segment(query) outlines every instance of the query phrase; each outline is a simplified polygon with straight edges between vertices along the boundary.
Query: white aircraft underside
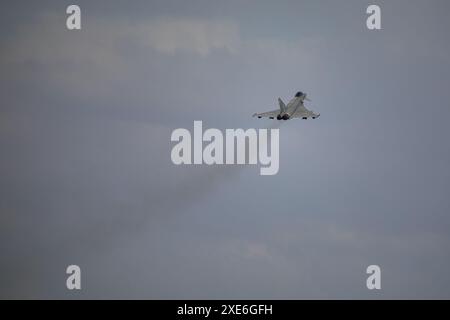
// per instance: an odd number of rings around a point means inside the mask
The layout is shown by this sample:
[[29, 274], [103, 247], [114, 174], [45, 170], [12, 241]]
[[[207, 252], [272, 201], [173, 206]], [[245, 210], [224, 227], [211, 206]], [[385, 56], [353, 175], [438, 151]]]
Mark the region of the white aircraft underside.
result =
[[279, 105], [279, 109], [267, 112], [261, 113], [254, 113], [253, 117], [263, 118], [264, 117], [272, 119], [283, 120], [288, 120], [294, 118], [308, 119], [309, 118], [315, 119], [319, 117], [321, 113], [316, 113], [305, 108], [304, 104], [304, 100], [308, 100], [305, 93], [297, 92], [295, 96], [286, 106], [280, 98], [278, 98]]

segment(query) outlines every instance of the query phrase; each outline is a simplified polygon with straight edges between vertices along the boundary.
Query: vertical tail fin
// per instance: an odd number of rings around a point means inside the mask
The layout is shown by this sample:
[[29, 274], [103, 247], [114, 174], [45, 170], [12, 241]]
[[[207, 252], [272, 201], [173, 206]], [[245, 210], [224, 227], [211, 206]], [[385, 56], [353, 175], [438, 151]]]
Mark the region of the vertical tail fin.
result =
[[282, 100], [280, 99], [282, 98], [278, 98], [279, 108], [280, 106], [281, 113], [284, 113], [286, 110], [286, 106]]

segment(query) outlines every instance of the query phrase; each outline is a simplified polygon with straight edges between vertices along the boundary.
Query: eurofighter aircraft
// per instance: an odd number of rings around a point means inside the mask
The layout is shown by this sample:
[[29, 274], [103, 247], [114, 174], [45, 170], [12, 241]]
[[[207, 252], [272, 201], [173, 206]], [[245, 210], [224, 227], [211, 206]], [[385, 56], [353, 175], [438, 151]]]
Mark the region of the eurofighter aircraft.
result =
[[305, 108], [304, 101], [310, 101], [305, 93], [297, 92], [292, 100], [286, 106], [282, 100], [278, 97], [279, 109], [280, 110], [276, 110], [262, 113], [256, 113], [252, 116], [257, 118], [267, 117], [271, 119], [284, 120], [288, 120], [294, 118], [308, 119], [309, 118], [315, 119], [319, 117], [321, 113], [315, 113]]

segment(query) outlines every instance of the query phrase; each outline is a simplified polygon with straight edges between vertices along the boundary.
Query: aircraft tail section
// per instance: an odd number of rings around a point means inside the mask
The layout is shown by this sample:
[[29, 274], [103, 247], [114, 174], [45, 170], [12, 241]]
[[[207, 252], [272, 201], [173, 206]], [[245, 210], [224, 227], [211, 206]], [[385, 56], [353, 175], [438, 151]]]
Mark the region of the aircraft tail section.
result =
[[282, 100], [280, 99], [282, 98], [278, 98], [279, 108], [280, 106], [281, 113], [284, 113], [286, 110], [286, 106]]

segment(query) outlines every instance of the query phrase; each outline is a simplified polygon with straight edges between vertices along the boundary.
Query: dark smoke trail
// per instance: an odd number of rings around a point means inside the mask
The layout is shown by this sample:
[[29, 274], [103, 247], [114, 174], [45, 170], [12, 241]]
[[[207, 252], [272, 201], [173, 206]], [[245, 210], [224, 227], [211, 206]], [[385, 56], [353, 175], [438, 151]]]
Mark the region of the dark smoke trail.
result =
[[[84, 248], [89, 247], [92, 253], [109, 248], [112, 241], [119, 241], [130, 236], [134, 237], [139, 233], [148, 231], [150, 226], [159, 223], [175, 218], [185, 209], [213, 194], [223, 185], [234, 181], [245, 170], [254, 167], [246, 165], [205, 165], [197, 166], [193, 165], [188, 167], [180, 167], [174, 166], [174, 170], [189, 170], [189, 175], [167, 180], [155, 187], [151, 185], [149, 190], [143, 185], [138, 188], [133, 195], [133, 201], [124, 204], [113, 198], [107, 198], [108, 204], [111, 208], [110, 214], [107, 218], [93, 219], [81, 232], [75, 228], [72, 233], [67, 234], [65, 240], [55, 246], [76, 245]], [[270, 125], [261, 127], [268, 129], [279, 129], [285, 121], [273, 121]]]

